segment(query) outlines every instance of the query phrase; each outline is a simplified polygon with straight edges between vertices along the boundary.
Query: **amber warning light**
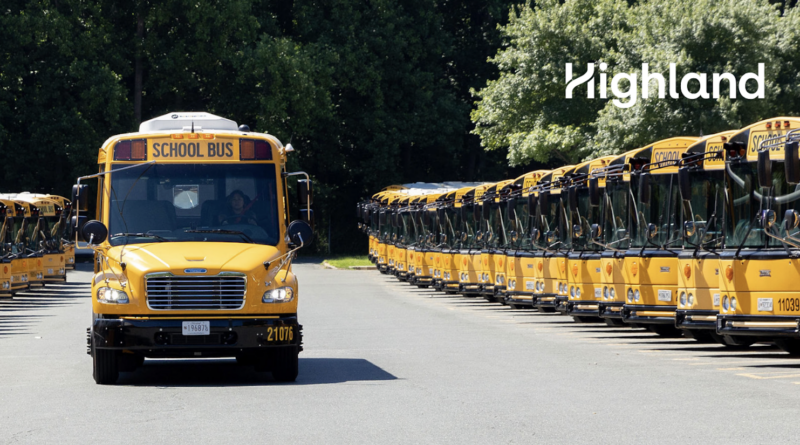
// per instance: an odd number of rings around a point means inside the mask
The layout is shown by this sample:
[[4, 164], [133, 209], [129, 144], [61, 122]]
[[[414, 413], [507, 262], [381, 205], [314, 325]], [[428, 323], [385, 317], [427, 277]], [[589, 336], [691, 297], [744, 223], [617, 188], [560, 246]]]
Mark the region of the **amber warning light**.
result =
[[139, 161], [147, 159], [147, 145], [146, 140], [141, 139], [139, 140], [133, 140], [121, 141], [117, 143], [114, 149], [114, 161]]

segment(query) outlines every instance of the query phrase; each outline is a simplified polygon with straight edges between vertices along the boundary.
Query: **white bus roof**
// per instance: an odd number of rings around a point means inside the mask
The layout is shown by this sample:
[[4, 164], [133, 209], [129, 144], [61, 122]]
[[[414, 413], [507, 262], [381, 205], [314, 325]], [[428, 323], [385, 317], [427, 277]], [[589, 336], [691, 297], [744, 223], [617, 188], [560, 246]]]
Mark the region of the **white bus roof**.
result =
[[205, 112], [172, 112], [140, 123], [139, 133], [148, 133], [166, 131], [179, 131], [190, 130], [193, 126], [195, 131], [212, 130], [238, 131], [238, 127], [237, 123], [231, 120]]

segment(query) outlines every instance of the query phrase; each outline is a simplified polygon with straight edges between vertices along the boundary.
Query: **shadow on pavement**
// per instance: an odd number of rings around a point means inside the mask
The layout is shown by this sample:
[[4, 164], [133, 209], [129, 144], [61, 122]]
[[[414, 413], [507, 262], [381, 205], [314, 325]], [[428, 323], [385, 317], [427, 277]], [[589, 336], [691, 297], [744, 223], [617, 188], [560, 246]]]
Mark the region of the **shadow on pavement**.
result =
[[275, 382], [269, 372], [259, 373], [249, 366], [240, 366], [232, 359], [198, 360], [147, 360], [144, 366], [132, 373], [121, 373], [118, 385], [169, 387], [211, 387], [281, 385], [309, 385], [354, 382], [383, 381], [398, 380], [395, 376], [364, 359], [342, 358], [299, 358], [299, 374], [296, 382], [287, 384]]

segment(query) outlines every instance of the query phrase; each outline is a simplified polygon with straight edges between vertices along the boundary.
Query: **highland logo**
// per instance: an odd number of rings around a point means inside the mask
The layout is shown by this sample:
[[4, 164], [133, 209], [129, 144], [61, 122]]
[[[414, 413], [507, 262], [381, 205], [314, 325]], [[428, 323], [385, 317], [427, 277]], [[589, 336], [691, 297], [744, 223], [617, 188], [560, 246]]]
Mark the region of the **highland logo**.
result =
[[[652, 82], [656, 82], [658, 92], [657, 97], [663, 100], [666, 96], [666, 88], [669, 87], [669, 97], [673, 99], [684, 97], [690, 99], [718, 99], [720, 95], [720, 86], [725, 85], [728, 89], [730, 99], [737, 99], [737, 85], [739, 95], [745, 99], [763, 99], [765, 86], [764, 77], [764, 63], [758, 63], [758, 74], [746, 73], [737, 81], [736, 77], [730, 73], [712, 73], [712, 94], [708, 93], [708, 77], [706, 73], [689, 73], [680, 78], [680, 95], [678, 88], [675, 63], [669, 64], [669, 74], [667, 79], [660, 73], [650, 73], [648, 63], [643, 63], [641, 73], [642, 81], [640, 86], [637, 73], [618, 73], [613, 76], [610, 83], [611, 92], [615, 98], [611, 101], [617, 108], [631, 108], [637, 101], [639, 87], [641, 87], [641, 97], [645, 99], [649, 98], [651, 93], [650, 87]], [[573, 67], [571, 63], [566, 63], [566, 98], [571, 99], [573, 95], [573, 90], [580, 85], [587, 84], [587, 98], [595, 99], [595, 63], [588, 63], [586, 73], [577, 78], [573, 79]], [[599, 63], [599, 93], [601, 99], [608, 99], [608, 76], [606, 63]], [[754, 80], [757, 87], [755, 92], [749, 92], [746, 87], [747, 80]], [[623, 91], [620, 84], [625, 79], [628, 85], [627, 91]]]

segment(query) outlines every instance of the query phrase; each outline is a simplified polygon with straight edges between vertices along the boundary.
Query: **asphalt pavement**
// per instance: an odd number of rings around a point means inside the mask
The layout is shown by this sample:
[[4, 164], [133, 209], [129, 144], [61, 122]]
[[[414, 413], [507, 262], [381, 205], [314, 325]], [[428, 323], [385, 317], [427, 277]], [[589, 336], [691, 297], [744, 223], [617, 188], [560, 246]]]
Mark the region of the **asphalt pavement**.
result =
[[740, 351], [687, 339], [664, 339], [641, 329], [607, 327], [602, 324], [577, 324], [565, 316], [512, 309], [478, 299], [450, 296], [413, 287], [373, 271], [326, 270], [312, 264], [294, 265], [300, 284], [299, 318], [304, 327], [304, 350], [300, 357], [300, 374], [295, 384], [276, 384], [268, 374], [237, 366], [233, 359], [149, 360], [135, 373], [123, 373], [117, 386], [97, 386], [91, 376], [91, 358], [86, 353], [85, 331], [91, 319], [88, 269], [69, 272], [69, 282], [0, 301], [0, 443], [380, 443], [699, 443], [793, 443], [800, 428], [794, 421], [800, 405], [800, 360], [764, 344]]

